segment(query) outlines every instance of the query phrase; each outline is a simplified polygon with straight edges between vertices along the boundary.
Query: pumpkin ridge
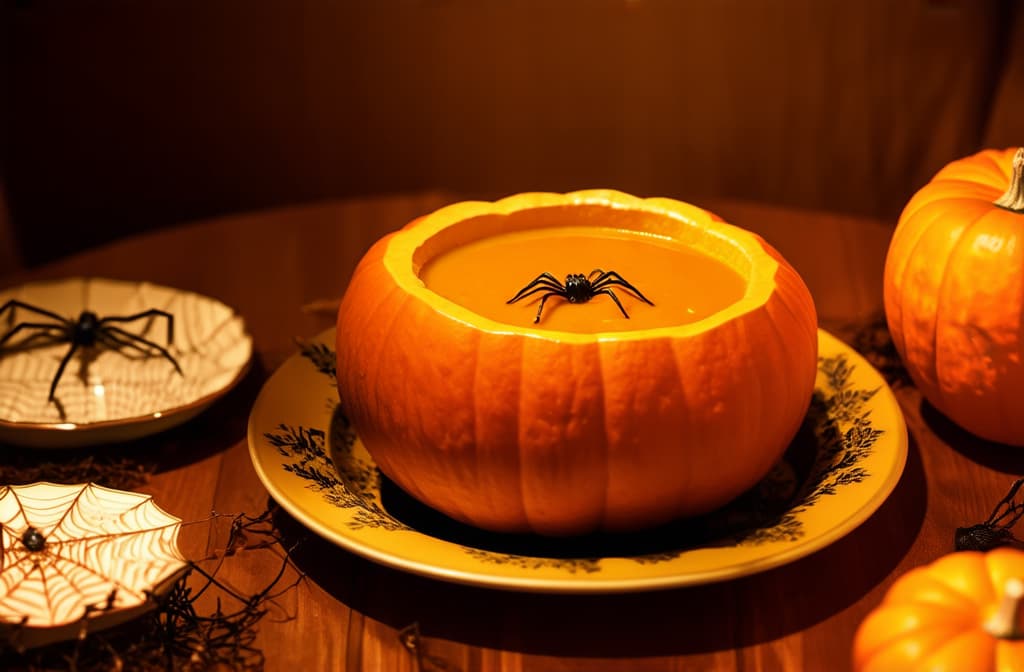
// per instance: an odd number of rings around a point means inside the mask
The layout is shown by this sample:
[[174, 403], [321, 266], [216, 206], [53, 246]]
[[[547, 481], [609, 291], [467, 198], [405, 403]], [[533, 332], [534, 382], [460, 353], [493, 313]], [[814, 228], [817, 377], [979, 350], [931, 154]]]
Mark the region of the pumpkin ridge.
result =
[[[591, 403], [600, 409], [601, 418], [600, 423], [602, 432], [595, 432], [592, 427], [588, 433], [594, 438], [601, 439], [600, 445], [591, 444], [589, 449], [595, 453], [601, 452], [603, 457], [600, 462], [603, 467], [603, 479], [607, 483], [609, 475], [607, 435], [608, 428], [605, 409], [606, 405], [604, 378], [604, 370], [600, 352], [600, 342], [581, 346], [576, 352], [577, 357], [573, 360], [574, 376], [577, 381], [573, 402], [573, 409], [581, 407], [581, 396], [585, 400], [587, 384], [584, 378], [587, 369], [593, 366], [596, 380], [601, 381], [600, 390], [592, 396], [599, 401]], [[594, 508], [593, 505], [588, 513], [596, 530], [606, 527], [605, 514], [608, 508], [607, 487]], [[575, 374], [575, 366], [580, 366], [581, 372], [580, 376]]]
[[[1011, 435], [1019, 435], [1024, 427], [1024, 420], [1019, 413], [1019, 404], [1024, 392], [1024, 364], [1006, 352], [1007, 335], [1011, 330], [1007, 329], [1005, 333], [998, 329], [986, 332], [991, 334], [990, 340], [994, 343], [994, 351], [999, 354], [992, 356], [996, 379], [999, 385], [1007, 389], [1009, 393], [996, 397], [991, 405], [999, 420], [997, 426], [1006, 428]], [[1024, 293], [1015, 295], [1004, 295], [1006, 299], [1002, 304], [1002, 308], [1009, 314], [1009, 309], [1013, 309], [1015, 314], [1013, 334], [1008, 340], [1020, 340], [1024, 321]], [[1012, 251], [1016, 253], [1009, 265], [1018, 268], [1024, 264], [1024, 250], [1016, 246]], [[992, 435], [986, 438], [1002, 441], [1007, 437]], [[993, 211], [991, 215], [999, 221], [997, 212]]]
[[918, 663], [916, 667], [925, 672], [936, 669], [949, 669], [949, 661], [958, 659], [963, 662], [964, 648], [969, 649], [970, 665], [977, 665], [977, 669], [990, 669], [995, 659], [995, 648], [993, 639], [985, 633], [974, 630], [962, 630], [944, 641], [939, 642], [937, 646], [926, 654]]
[[517, 432], [516, 449], [518, 472], [518, 477], [517, 481], [519, 497], [523, 504], [522, 508], [523, 518], [529, 531], [534, 533], [538, 531], [534, 522], [531, 518], [530, 509], [526, 500], [526, 494], [527, 490], [525, 482], [526, 475], [524, 468], [526, 461], [524, 453], [526, 443], [523, 439], [524, 429], [524, 411], [525, 396], [523, 392], [524, 377], [523, 372], [528, 371], [526, 357], [525, 340], [516, 338], [520, 351], [519, 377], [518, 375], [516, 402], [518, 406], [516, 414], [516, 428]]
[[[893, 343], [902, 358], [907, 351], [906, 344], [906, 331], [904, 323], [904, 309], [902, 293], [902, 289], [909, 264], [910, 254], [897, 255], [896, 252], [908, 244], [903, 239], [915, 232], [907, 227], [896, 226], [884, 264], [883, 299], [884, 312]], [[917, 242], [924, 234], [922, 230], [911, 242], [912, 247], [916, 246]]]
[[966, 614], [977, 614], [978, 606], [976, 597], [965, 592], [959, 587], [944, 580], [926, 567], [917, 567], [908, 571], [890, 589], [883, 600], [886, 604], [914, 604], [922, 606], [939, 606], [948, 611], [964, 612]]
[[[957, 267], [956, 260], [963, 251], [964, 247], [973, 242], [975, 238], [972, 233], [995, 210], [986, 210], [964, 225], [958, 237], [951, 247], [947, 256], [950, 262], [944, 265], [944, 269], [937, 293], [931, 347], [934, 359], [936, 405], [945, 415], [950, 407], [950, 393], [959, 394], [962, 382], [951, 381], [947, 358], [939, 348], [938, 335], [940, 328], [950, 328], [961, 332], [965, 327], [970, 329], [972, 325], [963, 325], [947, 316], [952, 307], [958, 303], [950, 286]], [[950, 388], [949, 382], [957, 382], [956, 388]], [[989, 335], [984, 333], [986, 340], [991, 342]], [[960, 356], [966, 353], [958, 352]]]
[[[468, 481], [465, 475], [465, 471], [473, 471], [478, 465], [478, 460], [464, 460], [464, 446], [458, 441], [449, 440], [439, 445], [427, 447], [427, 450], [437, 451], [438, 456], [451, 461], [458, 468], [467, 462], [467, 469], [454, 469], [449, 473], [453, 476], [454, 484], [462, 494], [473, 490], [477, 483]], [[450, 496], [447, 501], [452, 510], [447, 514], [460, 521], [469, 521], [473, 519], [466, 510], [464, 502], [468, 500], [464, 497]], [[473, 339], [477, 341], [468, 349], [473, 350], [479, 345], [479, 335], [461, 324], [455, 326], [460, 337]], [[461, 437], [463, 425], [457, 423], [460, 416], [450, 412], [446, 417], [445, 423], [448, 428], [454, 426], [458, 432], [457, 436]], [[438, 330], [436, 322], [428, 322], [415, 316], [407, 322], [411, 325], [425, 325], [430, 330]], [[410, 303], [410, 309], [429, 312], [430, 306], [421, 301]], [[421, 385], [414, 394], [431, 394], [431, 390], [423, 389]], [[455, 408], [464, 408], [470, 405], [461, 406], [461, 402]], [[452, 395], [450, 391], [444, 390], [446, 396]], [[459, 388], [458, 392], [465, 394], [465, 390]], [[439, 409], [427, 409], [437, 413]], [[423, 414], [424, 407], [417, 409]], [[406, 372], [402, 371], [398, 374], [402, 376]], [[471, 417], [475, 414], [471, 412], [467, 416]], [[453, 387], [451, 381], [448, 385]], [[474, 456], [478, 455], [474, 450]]]
[[[793, 349], [785, 347], [785, 339], [781, 336], [780, 325], [784, 322], [790, 324], [806, 324], [808, 328], [806, 335], [808, 345], [816, 354], [818, 347], [818, 330], [816, 309], [809, 291], [796, 271], [784, 264], [780, 264], [777, 275], [780, 291], [763, 306], [767, 316], [767, 321], [778, 336], [780, 349], [784, 353], [783, 360], [788, 358], [789, 362], [786, 370], [782, 375], [791, 375], [800, 368], [799, 362], [791, 357]], [[811, 399], [798, 400], [793, 396], [793, 403], [809, 404]], [[777, 320], [772, 311], [785, 312], [785, 317], [779, 315]], [[809, 314], [814, 315], [813, 319], [804, 320], [800, 316]], [[803, 418], [797, 421], [794, 433], [798, 430]], [[816, 373], [816, 360], [812, 365]], [[804, 303], [794, 307], [794, 303]]]
[[[936, 196], [933, 189], [924, 186], [910, 200], [902, 211], [894, 234], [909, 230], [915, 232], [932, 224], [937, 220], [949, 218], [951, 210], [988, 208], [992, 204], [991, 199], [996, 197], [1003, 192], [992, 189], [991, 191], [978, 188], [968, 193], [955, 193], [948, 196], [944, 191], [941, 196]], [[925, 224], [919, 223], [916, 219], [922, 215], [926, 210], [929, 214]]]
[[993, 184], [974, 182], [961, 178], [946, 178], [929, 185], [933, 187], [941, 187], [943, 195], [939, 197], [933, 197], [935, 201], [941, 201], [947, 204], [961, 200], [983, 200], [989, 205], [1004, 192], [1006, 188], [1000, 188]]
[[[950, 554], [942, 557], [935, 561], [924, 570], [938, 580], [943, 582], [951, 589], [959, 593], [976, 606], [993, 601], [995, 597], [994, 587], [990, 578], [987, 573], [987, 558], [985, 553], [973, 551], [967, 551]], [[972, 585], [965, 582], [957, 582], [953, 579], [959, 578], [963, 581], [974, 578], [981, 573], [985, 573], [985, 580], [982, 585]], [[979, 589], [985, 591], [984, 595], [977, 594]]]
[[[749, 431], [756, 436], [761, 436], [764, 423], [763, 413], [760, 412], [762, 400], [766, 397], [765, 390], [765, 380], [758, 366], [747, 366], [745, 374], [750, 382], [751, 388], [754, 392], [753, 398], [757, 401], [748, 405], [746, 422], [753, 428]], [[739, 332], [738, 345], [747, 344], [749, 349], [745, 356], [751, 360], [756, 360], [758, 353], [754, 353], [747, 335], [751, 332], [750, 320], [746, 320], [736, 323], [736, 331]], [[761, 339], [755, 339], [758, 346], [762, 345]]]
[[989, 587], [994, 595], [1002, 595], [1004, 588], [1005, 587], [997, 585], [993, 577], [993, 573], [998, 567], [995, 554], [984, 554], [984, 559], [985, 570], [984, 574], [988, 580]]
[[[664, 394], [654, 396], [669, 399], [678, 399], [689, 400], [688, 380], [680, 368], [675, 345], [671, 339], [660, 339], [651, 343], [651, 359], [658, 364], [651, 364], [664, 371], [661, 383]], [[673, 471], [673, 478], [676, 483], [675, 491], [676, 498], [687, 499], [695, 488], [695, 481], [699, 482], [702, 470], [696, 469]], [[681, 446], [683, 441], [683, 434], [688, 428], [693, 426], [692, 417], [688, 412], [691, 406], [684, 400], [677, 409], [660, 411], [671, 415], [679, 431], [672, 433]], [[689, 449], [701, 451], [707, 451], [707, 444], [695, 443]]]
[[993, 175], [993, 179], [1000, 178], [997, 182], [1009, 184], [1013, 177], [1013, 157], [1019, 148], [1015, 147], [1011, 147], [1001, 151], [989, 152], [983, 151], [978, 153], [980, 156], [979, 161], [982, 157], [992, 171]]
[[[411, 304], [411, 297], [401, 292], [392, 284], [387, 291], [389, 297], [397, 293], [395, 309], [383, 329], [383, 333], [377, 344], [377, 350], [373, 357], [374, 365], [370, 370], [379, 371], [390, 370], [390, 367], [384, 367], [381, 363], [384, 358], [388, 343], [394, 339], [394, 331], [399, 320], [399, 316], [405, 316]], [[403, 479], [401, 487], [409, 491], [415, 497], [423, 497], [423, 492], [415, 478]], [[381, 409], [386, 406], [384, 398], [378, 391], [376, 395], [377, 414], [381, 414]], [[403, 394], [397, 402], [402, 409], [403, 414], [408, 403], [408, 394]], [[405, 383], [403, 392], [407, 392], [409, 381], [404, 378], [397, 378]], [[389, 458], [381, 467], [386, 464], [390, 471], [391, 463]], [[395, 474], [387, 474], [389, 478], [394, 479]], [[390, 300], [381, 302], [390, 304]], [[422, 425], [422, 419], [416, 420]]]
[[[608, 424], [607, 399], [607, 387], [602, 383], [601, 396], [601, 413], [603, 428], [602, 432], [605, 470], [604, 488], [600, 518], [600, 524], [603, 529], [608, 523], [612, 472], [608, 465], [609, 461], [610, 447], [607, 439], [612, 428]], [[607, 341], [597, 341], [596, 346], [596, 361], [599, 379], [605, 381], [605, 368], [603, 359], [607, 345]]]
[[[346, 312], [353, 315], [351, 319], [355, 324], [346, 319], [345, 328], [359, 330], [366, 329], [368, 324], [373, 324], [383, 311], [389, 309], [393, 311], [390, 318], [393, 322], [401, 307], [390, 300], [397, 288], [388, 285], [386, 277], [382, 277], [378, 267], [367, 263], [367, 272], [362, 274], [361, 284], [369, 284], [383, 288], [385, 300], [373, 302], [366, 311], [366, 302], [362, 297], [356, 296], [357, 301], [354, 306], [344, 300], [339, 310], [339, 316], [346, 316]], [[376, 348], [375, 355], [371, 356], [364, 346], [356, 357], [350, 357], [340, 368], [340, 372], [344, 372], [351, 366], [358, 367], [366, 376], [378, 370], [385, 342], [383, 337], [369, 342], [369, 348]], [[369, 385], [368, 393], [360, 404], [360, 408], [346, 408], [347, 413], [369, 412], [371, 405], [376, 413], [381, 413], [383, 402], [378, 385]], [[353, 399], [341, 398], [342, 403], [348, 405], [354, 403]], [[345, 330], [339, 328], [338, 335], [345, 336]]]
[[[670, 361], [676, 377], [679, 381], [680, 394], [684, 400], [683, 408], [686, 412], [686, 416], [683, 420], [683, 426], [687, 427], [692, 425], [693, 421], [690, 411], [691, 405], [690, 401], [692, 392], [685, 377], [681, 374], [682, 368], [679, 357], [679, 348], [681, 344], [678, 342], [669, 342], [668, 348], [672, 355]], [[694, 474], [692, 472], [680, 475], [686, 479], [685, 488], [689, 491]]]
[[[479, 385], [480, 367], [480, 351], [482, 335], [477, 333], [471, 334], [475, 341], [474, 346], [471, 350], [473, 359], [472, 364], [472, 385], [471, 402], [474, 410], [469, 415], [472, 426], [473, 445], [478, 446], [482, 445], [479, 429], [481, 395], [476, 394]], [[479, 488], [482, 482], [480, 477], [481, 473], [481, 450], [472, 451], [474, 457], [473, 464], [474, 482]]]
[[[384, 306], [393, 306], [393, 311], [388, 318], [380, 338], [376, 342], [376, 351], [366, 359], [374, 363], [368, 370], [381, 371], [381, 361], [384, 357], [387, 341], [392, 338], [392, 332], [399, 315], [403, 312], [409, 297], [398, 292], [397, 288], [392, 286], [385, 289], [385, 300], [381, 300], [376, 310], [384, 310]], [[374, 395], [378, 413], [380, 412], [383, 399], [378, 395]], [[392, 298], [397, 292], [398, 296], [393, 303]]]
[[[930, 352], [934, 353], [938, 315], [938, 304], [934, 315], [925, 315], [915, 306], [910, 309], [909, 319], [903, 308], [903, 294], [917, 290], [910, 287], [920, 283], [911, 274], [911, 269], [920, 274], [919, 262], [927, 256], [923, 251], [936, 244], [946, 230], [945, 210], [941, 202], [933, 201], [924, 204], [912, 218], [904, 220], [908, 225], [913, 223], [913, 227], [907, 226], [911, 231], [918, 233], [909, 249], [905, 247], [899, 256], [904, 261], [900, 280], [894, 283], [897, 297], [900, 303], [897, 347], [902, 357], [911, 359], [911, 363], [920, 367], [920, 371], [915, 371], [913, 366], [909, 367], [918, 386], [935, 387], [939, 386], [936, 362], [932, 356], [923, 361], [916, 361], [907, 342], [913, 337], [915, 341], [926, 332], [930, 332], [927, 338], [932, 344]], [[976, 207], [980, 207], [980, 201], [969, 201]], [[960, 233], [962, 237], [968, 225], [964, 225]], [[920, 324], [925, 321], [929, 322], [923, 330]]]
[[[922, 623], [918, 619], [911, 628], [881, 628], [878, 622], [883, 622], [892, 618], [894, 613], [904, 615], [908, 608], [915, 617], [919, 609], [934, 610], [934, 605], [909, 604], [905, 603], [890, 606], [884, 603], [868, 614], [855, 635], [855, 669], [864, 672], [875, 670], [889, 672], [892, 667], [878, 668], [874, 667], [875, 659], [886, 654], [888, 650], [911, 638], [919, 649], [917, 659], [922, 659], [935, 653], [949, 637], [934, 637], [935, 632], [957, 635], [965, 631], [961, 623], [952, 624], [941, 620]], [[925, 640], [930, 646], [922, 646], [921, 638]], [[912, 669], [917, 670], [923, 669], [915, 665]]]
[[[793, 439], [806, 413], [802, 413], [794, 425], [780, 425], [777, 421], [783, 415], [769, 411], [772, 400], [787, 409], [799, 405], [806, 409], [810, 402], [810, 394], [806, 400], [797, 400], [795, 396], [789, 393], [793, 386], [783, 383], [773, 385], [773, 381], [785, 381], [790, 373], [799, 370], [799, 366], [783, 371], [778, 370], [779, 357], [774, 353], [770, 354], [765, 342], [770, 340], [764, 334], [771, 331], [764, 324], [772, 322], [766, 308], [762, 308], [750, 315], [750, 319], [736, 323], [735, 333], [739, 344], [746, 344], [745, 360], [749, 364], [745, 368], [745, 377], [756, 393], [752, 398], [764, 403], [750, 403], [747, 422], [754, 428], [749, 432], [756, 436], [777, 436], [785, 440], [779, 445], [771, 445], [772, 452], [764, 451], [753, 456], [764, 461], [757, 471], [761, 473], [768, 473], [785, 452], [786, 447]], [[754, 364], [760, 360], [766, 362], [763, 368]], [[760, 338], [748, 338], [748, 335], [761, 334]], [[754, 487], [759, 479], [750, 482], [750, 487]], [[734, 345], [733, 351], [740, 351]]]
[[[522, 528], [527, 520], [523, 504], [522, 479], [522, 462], [518, 451], [506, 451], [506, 445], [513, 442], [509, 437], [514, 437], [517, 445], [520, 419], [522, 415], [517, 407], [516, 412], [508, 415], [514, 423], [495, 421], [493, 408], [486, 418], [477, 413], [477, 422], [483, 421], [483, 428], [492, 427], [487, 431], [485, 440], [490, 445], [492, 450], [499, 450], [510, 458], [509, 462], [514, 462], [509, 468], [513, 470], [517, 477], [509, 479], [509, 492], [495, 494], [507, 507], [500, 516], [506, 520], [514, 520], [518, 528]], [[511, 339], [506, 343], [497, 343], [494, 335], [481, 332], [478, 344], [478, 356], [482, 355], [486, 345], [488, 357], [484, 359], [485, 365], [477, 369], [485, 372], [484, 379], [511, 387], [510, 380], [514, 379], [514, 389], [509, 390], [505, 399], [501, 402], [508, 405], [517, 404], [521, 397], [522, 375], [521, 366], [508, 366], [504, 363], [513, 359], [522, 362], [522, 339]], [[490, 353], [497, 350], [509, 358], [494, 362]], [[515, 356], [508, 356], [508, 351], [519, 351]], [[481, 480], [481, 487], [489, 487], [489, 483]], [[478, 403], [480, 399], [475, 397], [474, 403]], [[477, 434], [481, 433], [479, 424]], [[492, 397], [489, 402], [495, 403]]]
[[[763, 321], [774, 337], [762, 339], [766, 342], [770, 342], [775, 351], [774, 356], [774, 361], [779, 362], [784, 362], [783, 372], [795, 370], [799, 368], [797, 364], [791, 357], [790, 349], [784, 347], [784, 340], [775, 319], [770, 310], [766, 310]], [[795, 396], [795, 391], [793, 386], [787, 385], [784, 388], [787, 394], [785, 405], [788, 406], [798, 402]]]
[[[774, 372], [773, 376], [784, 376], [789, 372], [800, 369], [799, 363], [792, 358], [792, 350], [785, 347], [785, 340], [773, 316], [766, 310], [762, 321], [767, 325], [767, 329], [772, 333], [773, 338], [765, 338], [762, 342], [770, 343], [770, 347], [775, 351], [771, 353], [771, 359], [778, 364], [780, 369]], [[784, 407], [790, 407], [799, 404], [810, 404], [811, 399], [798, 399], [795, 386], [789, 385], [783, 385], [785, 396]], [[789, 428], [791, 436], [795, 436], [803, 422], [803, 418], [799, 418], [794, 427]]]
[[[813, 300], [806, 302], [804, 306], [793, 306], [792, 302], [804, 302], [805, 296], [810, 297], [809, 291], [806, 286], [796, 273], [787, 269], [785, 273], [779, 273], [777, 279], [781, 290], [778, 294], [779, 300], [766, 302], [765, 306], [776, 304], [780, 305], [787, 313], [791, 322], [799, 324], [804, 323], [809, 329], [804, 333], [809, 343], [813, 343], [816, 350], [817, 346], [817, 315]], [[800, 315], [806, 315], [810, 313], [814, 315], [814, 320], [802, 320]], [[784, 268], [780, 264], [780, 271]]]

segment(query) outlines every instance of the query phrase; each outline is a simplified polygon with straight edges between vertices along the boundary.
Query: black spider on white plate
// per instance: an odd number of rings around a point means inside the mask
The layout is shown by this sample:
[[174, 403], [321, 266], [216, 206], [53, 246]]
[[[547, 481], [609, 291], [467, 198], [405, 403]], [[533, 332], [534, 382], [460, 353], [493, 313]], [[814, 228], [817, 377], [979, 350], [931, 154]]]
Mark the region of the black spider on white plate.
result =
[[183, 371], [177, 361], [166, 348], [143, 337], [125, 330], [116, 325], [153, 317], [164, 317], [167, 322], [167, 345], [171, 345], [173, 341], [173, 315], [160, 309], [151, 309], [127, 316], [109, 316], [101, 317], [89, 310], [82, 311], [77, 320], [66, 318], [52, 311], [17, 300], [7, 300], [0, 309], [0, 318], [10, 309], [12, 317], [16, 308], [32, 313], [49, 321], [23, 321], [16, 324], [0, 337], [0, 348], [17, 334], [25, 330], [36, 330], [36, 335], [48, 338], [51, 343], [70, 343], [70, 347], [60, 363], [51, 385], [48, 400], [53, 401], [58, 383], [68, 363], [79, 348], [102, 346], [112, 350], [128, 348], [147, 355], [160, 355], [171, 363], [178, 374], [183, 375]]

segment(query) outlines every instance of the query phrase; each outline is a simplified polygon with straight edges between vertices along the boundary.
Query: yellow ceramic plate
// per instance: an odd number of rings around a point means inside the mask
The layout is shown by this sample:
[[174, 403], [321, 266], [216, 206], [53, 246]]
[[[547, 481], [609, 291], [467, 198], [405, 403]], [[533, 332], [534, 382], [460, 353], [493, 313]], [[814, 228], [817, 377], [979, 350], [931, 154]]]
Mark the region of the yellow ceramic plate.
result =
[[28, 327], [15, 331], [0, 350], [0, 442], [41, 448], [69, 448], [134, 439], [171, 428], [197, 415], [241, 380], [251, 360], [252, 342], [241, 317], [220, 301], [190, 292], [148, 283], [79, 277], [27, 284], [1, 291], [0, 338], [24, 323], [58, 325], [56, 318], [8, 303], [12, 301], [25, 302], [74, 323], [85, 309], [100, 317], [133, 316], [155, 308], [173, 315], [173, 343], [167, 344], [167, 320], [162, 315], [109, 324], [123, 331], [114, 335], [123, 342], [132, 340], [126, 334], [145, 338], [169, 351], [181, 368], [181, 375], [167, 358], [145, 354], [128, 346], [79, 348], [67, 363], [50, 401], [50, 386], [71, 344], [52, 337], [59, 332], [54, 328]]
[[714, 514], [642, 533], [564, 540], [487, 533], [456, 523], [413, 501], [380, 474], [339, 408], [334, 383], [333, 329], [305, 346], [272, 376], [257, 399], [249, 419], [248, 438], [252, 461], [267, 490], [288, 512], [319, 535], [352, 552], [399, 569], [454, 582], [527, 591], [585, 593], [649, 590], [719, 581], [747, 575], [796, 560], [830, 544], [860, 525], [888, 497], [901, 475], [907, 455], [907, 434], [899, 407], [884, 380], [863, 358], [830, 334], [819, 330], [819, 368], [815, 396], [801, 432], [771, 474], [738, 500]]

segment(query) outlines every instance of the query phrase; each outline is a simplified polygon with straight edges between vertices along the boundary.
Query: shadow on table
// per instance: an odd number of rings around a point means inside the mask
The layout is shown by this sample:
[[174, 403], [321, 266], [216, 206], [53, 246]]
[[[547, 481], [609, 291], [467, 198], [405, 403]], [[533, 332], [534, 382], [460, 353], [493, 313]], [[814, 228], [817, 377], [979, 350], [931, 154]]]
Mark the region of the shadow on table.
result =
[[234, 388], [198, 416], [179, 426], [157, 434], [126, 442], [64, 450], [31, 450], [0, 444], [0, 483], [11, 485], [44, 480], [65, 483], [95, 482], [110, 487], [129, 490], [139, 487], [153, 474], [178, 469], [226, 450], [245, 438], [249, 412], [267, 375], [257, 357], [247, 373]]
[[986, 440], [973, 435], [957, 425], [925, 399], [921, 398], [920, 411], [922, 419], [939, 439], [959, 453], [976, 463], [999, 472], [1020, 475], [1024, 474], [1024, 452], [1018, 447]]
[[194, 419], [164, 434], [157, 455], [157, 472], [172, 471], [225, 451], [246, 438], [249, 415], [256, 399], [269, 374], [255, 353], [249, 370], [236, 387]]
[[[916, 443], [911, 438], [907, 466], [893, 494], [864, 524], [832, 545], [789, 565], [731, 581], [679, 589], [636, 593], [593, 595], [567, 595], [514, 592], [447, 583], [393, 570], [347, 553], [313, 535], [282, 511], [276, 523], [287, 539], [304, 539], [293, 555], [296, 563], [317, 585], [354, 610], [399, 630], [417, 622], [423, 637], [445, 639], [482, 647], [542, 655], [608, 657], [676, 655], [726, 650], [766, 642], [808, 628], [847, 609], [888, 577], [910, 548], [924, 519], [928, 491]], [[851, 640], [856, 623], [863, 613], [848, 614]]]

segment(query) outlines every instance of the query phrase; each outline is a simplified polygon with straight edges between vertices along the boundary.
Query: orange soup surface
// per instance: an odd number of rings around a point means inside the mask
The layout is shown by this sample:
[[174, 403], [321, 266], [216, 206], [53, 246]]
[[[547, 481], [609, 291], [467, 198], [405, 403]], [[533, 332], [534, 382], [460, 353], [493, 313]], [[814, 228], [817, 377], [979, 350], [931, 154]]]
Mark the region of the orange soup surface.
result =
[[[418, 274], [428, 289], [480, 315], [505, 324], [582, 333], [625, 331], [678, 325], [699, 321], [741, 299], [746, 287], [740, 274], [717, 260], [668, 238], [603, 227], [566, 226], [523, 230], [499, 234], [456, 247], [426, 262]], [[549, 297], [538, 322], [534, 322], [545, 289], [511, 304], [506, 302], [544, 271], [552, 274], [564, 287], [568, 273], [589, 275], [595, 269], [617, 272], [655, 305], [647, 305], [622, 285], [606, 284], [619, 300], [630, 318], [625, 318], [609, 295], [599, 293], [585, 303], [571, 303], [557, 295]]]

